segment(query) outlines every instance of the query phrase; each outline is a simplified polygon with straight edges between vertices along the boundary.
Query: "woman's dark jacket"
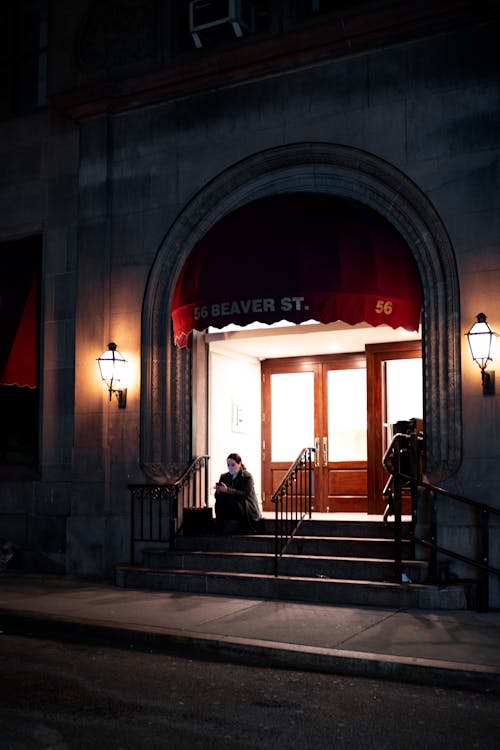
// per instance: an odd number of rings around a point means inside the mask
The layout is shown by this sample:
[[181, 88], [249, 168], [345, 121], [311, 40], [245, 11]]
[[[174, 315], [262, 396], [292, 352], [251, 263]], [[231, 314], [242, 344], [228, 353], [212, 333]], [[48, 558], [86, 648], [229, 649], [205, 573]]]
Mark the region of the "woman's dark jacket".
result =
[[261, 514], [258, 500], [256, 495], [253, 478], [250, 472], [241, 469], [234, 477], [228, 472], [221, 475], [218, 483], [224, 483], [228, 488], [225, 493], [221, 493], [215, 492], [215, 498], [227, 496], [234, 496], [236, 500], [244, 502], [247, 517], [249, 522], [257, 521], [261, 518]]

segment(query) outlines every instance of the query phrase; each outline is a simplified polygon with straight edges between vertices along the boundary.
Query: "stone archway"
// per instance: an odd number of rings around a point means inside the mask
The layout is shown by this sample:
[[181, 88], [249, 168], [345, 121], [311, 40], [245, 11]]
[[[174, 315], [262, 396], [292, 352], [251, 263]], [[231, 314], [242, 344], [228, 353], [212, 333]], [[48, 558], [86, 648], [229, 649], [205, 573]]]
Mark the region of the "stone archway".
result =
[[458, 278], [453, 250], [445, 228], [429, 200], [409, 178], [387, 162], [360, 150], [328, 143], [299, 143], [271, 149], [251, 156], [224, 171], [196, 195], [180, 214], [160, 247], [149, 277], [143, 307], [141, 353], [141, 465], [148, 478], [159, 482], [177, 474], [191, 460], [191, 351], [174, 347], [170, 314], [172, 294], [179, 272], [197, 241], [222, 217], [242, 205], [259, 197], [298, 191], [332, 194], [352, 199], [371, 207], [391, 222], [408, 244], [418, 266], [423, 292], [423, 346], [427, 473], [435, 481], [444, 479], [457, 470], [461, 460], [461, 430], [459, 296]]

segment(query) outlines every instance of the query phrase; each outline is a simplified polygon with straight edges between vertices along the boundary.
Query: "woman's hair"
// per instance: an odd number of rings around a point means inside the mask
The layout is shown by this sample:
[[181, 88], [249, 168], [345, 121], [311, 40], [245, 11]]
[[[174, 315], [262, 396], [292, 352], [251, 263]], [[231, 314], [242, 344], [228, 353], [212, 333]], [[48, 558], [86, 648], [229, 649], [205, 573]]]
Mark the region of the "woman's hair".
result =
[[242, 470], [246, 471], [246, 468], [242, 461], [242, 459], [240, 455], [236, 453], [230, 453], [227, 457], [226, 461], [227, 460], [232, 460], [241, 465]]

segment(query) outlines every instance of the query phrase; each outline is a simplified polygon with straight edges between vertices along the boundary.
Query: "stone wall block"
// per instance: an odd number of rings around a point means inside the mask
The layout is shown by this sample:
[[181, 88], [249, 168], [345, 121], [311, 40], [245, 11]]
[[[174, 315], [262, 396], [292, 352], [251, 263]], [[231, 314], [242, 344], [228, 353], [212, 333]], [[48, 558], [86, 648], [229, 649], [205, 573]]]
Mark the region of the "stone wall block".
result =
[[491, 207], [480, 211], [465, 211], [453, 214], [448, 222], [449, 231], [453, 242], [460, 274], [473, 274], [484, 270], [491, 271], [500, 269], [500, 215], [497, 209]]
[[47, 216], [46, 218], [47, 226], [57, 228], [62, 225], [74, 223], [78, 215], [79, 195], [77, 174], [69, 175], [59, 176], [47, 181]]
[[43, 515], [35, 516], [31, 515], [28, 519], [28, 530], [27, 545], [33, 552], [46, 554], [52, 552], [60, 554], [64, 554], [66, 547], [66, 517], [58, 515]]
[[37, 485], [35, 495], [35, 501], [34, 505], [35, 513], [40, 516], [62, 516], [66, 517], [71, 511], [71, 486], [69, 482], [45, 482]]
[[45, 215], [46, 190], [44, 185], [38, 180], [19, 184], [15, 182], [8, 185], [0, 186], [0, 227], [4, 230], [16, 230], [20, 227], [26, 226], [33, 227], [39, 227], [43, 224]]
[[[110, 493], [110, 515], [115, 516], [121, 516], [127, 520], [127, 530], [129, 527], [129, 518], [131, 506], [131, 493], [124, 481], [111, 484]], [[130, 483], [136, 483], [133, 477], [130, 478]], [[124, 477], [122, 473], [122, 481]]]
[[0, 538], [0, 545], [6, 542], [10, 542], [21, 549], [26, 548], [28, 536], [26, 515], [22, 512], [16, 513], [10, 513], [6, 508], [6, 513], [2, 515]]
[[[52, 417], [61, 418], [65, 415], [72, 415], [74, 410], [74, 369], [70, 368], [58, 368], [49, 370], [44, 373], [44, 412], [47, 417]], [[59, 430], [61, 430], [62, 422], [59, 426]]]
[[100, 512], [93, 516], [74, 515], [68, 519], [67, 534], [67, 564], [66, 568], [69, 575], [88, 576], [102, 578], [103, 574], [103, 557], [105, 520]]
[[359, 146], [389, 161], [401, 168], [405, 166], [407, 158], [406, 127], [406, 111], [404, 102], [396, 101], [382, 106], [371, 106], [363, 111], [361, 118], [357, 116], [346, 122], [346, 126], [353, 128], [356, 122], [362, 121], [363, 125], [363, 139]]
[[53, 275], [64, 274], [75, 270], [76, 263], [77, 231], [75, 223], [46, 230], [45, 237], [45, 278], [49, 278]]
[[103, 551], [103, 563], [104, 575], [110, 577], [114, 576], [114, 566], [121, 562], [130, 562], [130, 534], [129, 519], [124, 516], [115, 516], [111, 518], [109, 516], [105, 522], [105, 543]]
[[54, 297], [53, 320], [59, 320], [74, 319], [75, 315], [75, 303], [76, 305], [75, 295], [76, 291], [75, 286], [75, 274], [72, 272], [59, 274], [53, 276]]
[[96, 503], [98, 507], [102, 508], [101, 496], [104, 491], [104, 485], [99, 484], [105, 480], [106, 473], [107, 459], [106, 450], [100, 445], [100, 438], [98, 435], [94, 446], [83, 447], [77, 444], [75, 446], [73, 466], [73, 472], [75, 483], [75, 488], [74, 499], [72, 504], [78, 514], [78, 501], [75, 507], [75, 500], [81, 500], [80, 482], [90, 481], [96, 483], [91, 485], [92, 489], [89, 496], [85, 495], [84, 504], [89, 504], [93, 507]]
[[472, 470], [466, 471], [470, 464], [469, 459], [465, 463], [466, 468], [465, 475], [464, 488], [466, 496], [495, 508], [500, 509], [500, 499], [498, 491], [493, 484], [496, 478], [498, 482], [498, 458], [494, 459], [484, 460], [476, 463]]
[[77, 478], [72, 485], [71, 504], [73, 517], [104, 516], [106, 512], [106, 489], [99, 477], [94, 478], [89, 475], [86, 477]]
[[43, 145], [42, 158], [43, 170], [45, 177], [49, 180], [60, 179], [64, 175], [69, 176], [73, 181], [77, 175], [79, 164], [79, 148], [80, 144], [79, 129], [75, 124], [63, 122], [69, 126], [66, 129], [54, 134], [45, 140]]
[[80, 221], [89, 221], [104, 217], [109, 213], [109, 201], [108, 146], [108, 119], [104, 117], [86, 123], [80, 128], [81, 138], [79, 181], [79, 213]]
[[0, 186], [6, 185], [12, 187], [13, 184], [20, 184], [33, 183], [39, 180], [41, 176], [41, 143], [31, 143], [7, 152], [0, 152]]
[[411, 83], [429, 91], [437, 92], [456, 91], [461, 92], [466, 85], [476, 85], [477, 81], [489, 82], [497, 78], [497, 31], [494, 24], [464, 29], [455, 29], [453, 33], [432, 37], [412, 44], [412, 76]]
[[431, 161], [413, 161], [414, 154], [410, 152], [408, 169], [412, 177], [426, 193], [444, 218], [445, 222], [462, 213], [475, 213], [494, 208], [497, 200], [498, 168], [496, 156], [487, 151], [473, 157], [469, 155], [444, 157]]
[[[89, 412], [85, 413], [79, 413], [75, 428], [75, 445], [78, 449], [91, 448], [95, 448], [96, 444], [102, 443], [103, 417], [101, 411]], [[104, 383], [102, 393], [105, 399], [107, 398]]]
[[[0, 499], [2, 514], [5, 512], [7, 515], [20, 513], [21, 514], [29, 512], [32, 506], [33, 498], [33, 487], [31, 482], [11, 482], [2, 480], [0, 484]], [[2, 516], [2, 524], [3, 522], [3, 514]]]
[[136, 212], [129, 214], [117, 214], [113, 221], [111, 254], [113, 259], [113, 263], [122, 265], [134, 263], [143, 263], [144, 241], [144, 214], [141, 212]]
[[473, 86], [447, 92], [430, 93], [426, 96], [414, 97], [408, 100], [408, 114], [407, 119], [409, 160], [441, 159], [456, 154], [471, 153], [479, 149], [498, 148], [499, 138], [496, 110], [497, 85], [490, 84], [489, 86]]
[[74, 368], [74, 318], [54, 321], [47, 320], [44, 327], [44, 346], [45, 352], [44, 362], [46, 370], [65, 369], [69, 371]]
[[80, 186], [79, 195], [79, 215], [83, 220], [87, 220], [96, 218], [100, 218], [106, 215], [108, 194], [109, 194], [109, 188], [106, 182], [102, 181], [99, 185]]
[[163, 154], [144, 157], [139, 160], [120, 161], [113, 166], [112, 197], [112, 211], [114, 216], [125, 213], [132, 215], [159, 207], [171, 201], [176, 197], [177, 187], [177, 164], [176, 153], [173, 149]]
[[370, 108], [384, 107], [392, 103], [405, 101], [409, 91], [414, 91], [416, 80], [414, 72], [414, 62], [415, 50], [410, 45], [403, 47], [380, 50], [375, 54], [369, 55], [367, 59], [367, 74]]

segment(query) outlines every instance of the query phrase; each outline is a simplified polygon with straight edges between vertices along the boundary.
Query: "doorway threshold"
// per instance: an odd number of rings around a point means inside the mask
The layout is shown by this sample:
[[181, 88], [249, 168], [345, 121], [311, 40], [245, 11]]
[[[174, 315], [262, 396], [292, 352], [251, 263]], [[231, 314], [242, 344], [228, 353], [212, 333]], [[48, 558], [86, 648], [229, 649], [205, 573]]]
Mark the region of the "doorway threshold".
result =
[[[376, 515], [360, 512], [355, 512], [349, 513], [345, 512], [333, 513], [335, 512], [327, 513], [313, 512], [311, 518], [313, 520], [340, 521], [378, 522], [379, 523], [383, 521], [383, 515]], [[273, 512], [263, 511], [263, 518], [272, 520], [275, 516]], [[411, 515], [402, 515], [402, 522], [411, 522]], [[389, 522], [393, 521], [391, 516]], [[306, 520], [309, 518], [306, 515]]]

